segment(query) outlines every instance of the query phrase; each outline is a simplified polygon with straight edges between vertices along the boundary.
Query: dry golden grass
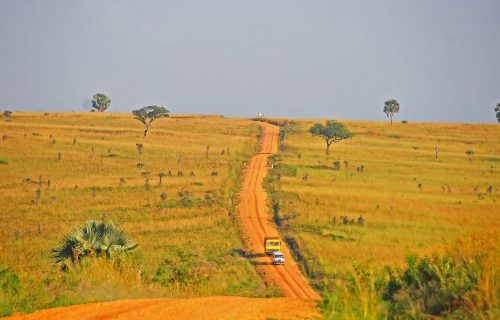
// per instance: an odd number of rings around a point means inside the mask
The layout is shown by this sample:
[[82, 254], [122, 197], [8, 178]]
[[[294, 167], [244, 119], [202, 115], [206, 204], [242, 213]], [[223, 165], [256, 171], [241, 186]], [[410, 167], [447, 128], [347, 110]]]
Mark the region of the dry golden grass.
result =
[[[322, 139], [310, 136], [307, 130], [316, 120], [301, 121], [297, 122], [301, 132], [287, 136], [284, 150], [280, 152], [283, 166], [281, 212], [282, 216], [294, 211], [297, 215], [288, 223], [300, 241], [307, 257], [317, 260], [310, 266], [319, 268], [328, 274], [343, 272], [354, 264], [361, 263], [374, 266], [402, 263], [408, 253], [427, 254], [466, 234], [486, 231], [498, 237], [500, 226], [498, 216], [500, 209], [500, 126], [483, 124], [397, 123], [391, 126], [385, 122], [342, 121], [355, 135], [352, 139], [332, 145], [330, 157], [324, 154], [325, 145]], [[340, 217], [345, 215], [356, 220], [362, 214], [365, 220], [365, 226], [343, 224]], [[341, 161], [340, 171], [332, 170], [332, 162]], [[435, 159], [435, 145], [439, 146], [439, 158]], [[355, 168], [364, 164], [364, 172], [360, 172]], [[466, 150], [474, 150], [474, 155], [468, 156]], [[302, 180], [307, 173], [308, 181]], [[336, 223], [331, 222], [335, 216]]]
[[[216, 116], [175, 116], [155, 121], [147, 139], [142, 136], [142, 125], [129, 114], [103, 113], [14, 113], [13, 122], [0, 121], [0, 132], [9, 138], [0, 141], [0, 262], [20, 275], [24, 283], [42, 284], [43, 304], [48, 305], [63, 294], [78, 297], [79, 302], [142, 296], [166, 296], [233, 295], [253, 296], [268, 294], [251, 264], [240, 256], [242, 245], [237, 228], [232, 217], [237, 198], [238, 185], [244, 162], [256, 151], [258, 126], [248, 120], [228, 119]], [[142, 290], [136, 289], [139, 282], [115, 279], [112, 285], [103, 285], [99, 274], [89, 278], [92, 283], [57, 283], [62, 273], [55, 268], [51, 259], [51, 250], [71, 229], [85, 220], [103, 218], [118, 223], [141, 247], [132, 257], [141, 276]], [[201, 279], [161, 287], [152, 281], [166, 257], [185, 253], [185, 259], [199, 264], [197, 273]], [[159, 186], [159, 171], [167, 174], [170, 170], [173, 176], [164, 176]], [[137, 150], [136, 143], [144, 144], [142, 155]], [[169, 194], [166, 200], [159, 198], [162, 192]], [[188, 192], [184, 200], [178, 192]], [[107, 269], [101, 266], [92, 265], [93, 269]], [[149, 177], [149, 189], [144, 185]], [[135, 289], [122, 290], [127, 285]], [[144, 163], [144, 168], [137, 167], [138, 163]], [[183, 171], [183, 176], [177, 176], [178, 171]], [[40, 195], [38, 181], [41, 175]], [[93, 291], [93, 295], [83, 293]]]
[[[148, 138], [142, 138], [142, 126], [128, 114], [98, 113], [15, 113], [12, 122], [0, 121], [0, 133], [8, 135], [0, 144], [0, 262], [20, 275], [24, 290], [30, 293], [14, 309], [27, 311], [49, 306], [138, 297], [221, 295], [259, 296], [276, 294], [275, 288], [266, 290], [251, 264], [241, 257], [241, 238], [232, 217], [243, 165], [256, 150], [257, 126], [248, 120], [229, 119], [213, 116], [176, 116], [155, 122]], [[309, 135], [306, 130], [316, 121], [297, 120], [300, 131], [287, 136], [284, 150], [280, 152], [283, 173], [280, 180], [280, 214], [290, 216], [287, 226], [298, 240], [311, 269], [331, 276], [348, 273], [354, 264], [364, 264], [375, 267], [402, 263], [409, 253], [426, 254], [448, 248], [450, 244], [466, 235], [484, 233], [498, 241], [500, 204], [500, 126], [494, 125], [409, 123], [410, 124], [351, 121], [344, 122], [355, 135], [353, 139], [333, 145], [329, 156], [324, 155], [324, 141]], [[127, 263], [109, 264], [100, 260], [90, 260], [77, 272], [62, 273], [54, 266], [50, 257], [51, 250], [73, 227], [86, 220], [103, 218], [117, 222], [141, 247]], [[155, 280], [166, 259], [172, 263], [179, 263], [179, 269], [197, 267], [187, 271], [188, 277], [162, 285]], [[365, 225], [341, 223], [340, 215], [356, 220], [362, 213]], [[488, 294], [491, 275], [485, 274], [482, 289]], [[171, 170], [173, 176], [165, 176], [160, 186], [158, 173]], [[332, 170], [332, 161], [341, 161], [340, 170]], [[433, 158], [436, 143], [440, 148], [439, 159]], [[145, 146], [141, 155], [136, 148], [137, 142]], [[165, 201], [160, 198], [163, 191], [169, 195]], [[364, 164], [363, 173], [355, 169]], [[466, 150], [475, 150], [473, 155], [467, 155]], [[39, 196], [38, 178], [42, 179]]]

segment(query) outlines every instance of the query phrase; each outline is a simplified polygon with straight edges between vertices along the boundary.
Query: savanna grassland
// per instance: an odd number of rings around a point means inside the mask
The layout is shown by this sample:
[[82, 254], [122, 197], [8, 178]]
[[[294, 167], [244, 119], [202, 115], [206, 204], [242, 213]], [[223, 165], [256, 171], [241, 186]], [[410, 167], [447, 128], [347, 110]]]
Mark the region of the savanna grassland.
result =
[[[266, 287], [245, 255], [235, 213], [244, 165], [258, 150], [258, 126], [250, 120], [225, 118], [217, 116], [174, 116], [155, 121], [148, 136], [143, 138], [143, 126], [129, 114], [101, 113], [14, 113], [11, 121], [0, 120], [0, 283], [0, 315], [95, 301], [153, 297], [189, 297], [213, 295], [272, 296], [281, 294], [276, 287]], [[326, 319], [415, 319], [435, 317], [496, 319], [499, 315], [499, 250], [500, 126], [484, 124], [401, 123], [341, 121], [354, 134], [353, 138], [332, 145], [330, 155], [325, 155], [325, 141], [309, 134], [308, 129], [319, 120], [272, 121], [281, 126], [279, 154], [270, 158], [271, 170], [264, 184], [269, 193], [269, 205], [279, 229], [311, 283], [323, 296], [322, 309]], [[75, 227], [87, 220], [111, 221], [119, 225], [139, 247], [128, 254], [109, 259], [90, 257], [64, 271], [52, 259], [52, 249]]]
[[[0, 131], [4, 137], [0, 142], [0, 264], [4, 288], [0, 313], [8, 314], [14, 311], [31, 311], [39, 308], [87, 302], [142, 297], [178, 297], [212, 295], [263, 296], [276, 293], [266, 289], [250, 263], [241, 257], [242, 243], [233, 217], [243, 164], [256, 152], [258, 127], [249, 120], [227, 119], [217, 116], [174, 116], [155, 121], [148, 137], [144, 139], [142, 125], [129, 114], [94, 113], [14, 113], [12, 121], [0, 121]], [[93, 219], [111, 221], [119, 225], [139, 247], [126, 259], [116, 259], [111, 262], [98, 259], [90, 259], [76, 269], [63, 272], [52, 262], [51, 251], [65, 235], [82, 222]]]
[[[384, 312], [379, 313], [381, 289], [377, 287], [377, 281], [389, 278], [390, 273], [377, 278], [376, 274], [385, 268], [402, 268], [415, 257], [420, 257], [450, 253], [459, 259], [467, 259], [478, 252], [487, 259], [488, 279], [483, 280], [491, 297], [486, 299], [498, 307], [499, 290], [498, 283], [498, 236], [500, 229], [500, 129], [499, 125], [473, 124], [401, 123], [341, 121], [354, 134], [353, 138], [333, 144], [329, 155], [325, 155], [325, 142], [320, 138], [311, 136], [307, 131], [314, 123], [323, 121], [300, 121], [286, 122], [279, 121], [285, 134], [280, 153], [273, 160], [273, 172], [266, 185], [272, 195], [270, 204], [283, 236], [287, 237], [312, 282], [327, 295], [331, 292], [336, 293], [326, 311], [332, 318], [385, 318]], [[352, 290], [343, 296], [338, 295], [352, 284]], [[424, 317], [416, 312], [411, 318]], [[437, 160], [435, 152], [436, 144], [439, 149]], [[485, 277], [486, 270], [479, 277]]]

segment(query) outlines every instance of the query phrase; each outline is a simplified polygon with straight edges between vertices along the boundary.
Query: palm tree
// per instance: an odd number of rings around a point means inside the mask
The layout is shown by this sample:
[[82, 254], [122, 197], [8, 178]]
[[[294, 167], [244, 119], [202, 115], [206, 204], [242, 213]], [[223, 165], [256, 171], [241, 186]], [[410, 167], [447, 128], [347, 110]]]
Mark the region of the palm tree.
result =
[[399, 102], [398, 101], [394, 99], [389, 99], [391, 100], [386, 101], [384, 105], [383, 112], [386, 113], [387, 117], [391, 119], [390, 120], [391, 126], [393, 122], [393, 116], [397, 113], [399, 112], [400, 108]]
[[63, 269], [69, 260], [73, 263], [78, 263], [80, 259], [89, 256], [93, 256], [111, 258], [113, 255], [131, 250], [139, 245], [130, 241], [126, 233], [111, 222], [89, 220], [72, 230], [53, 250], [53, 258], [55, 262], [63, 265]]

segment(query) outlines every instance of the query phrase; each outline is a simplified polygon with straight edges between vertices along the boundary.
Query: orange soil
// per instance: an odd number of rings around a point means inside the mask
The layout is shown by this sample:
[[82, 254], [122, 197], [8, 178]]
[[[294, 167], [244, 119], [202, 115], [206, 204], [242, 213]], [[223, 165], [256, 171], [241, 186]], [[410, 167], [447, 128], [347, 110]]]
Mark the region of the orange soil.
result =
[[184, 299], [160, 299], [126, 300], [79, 305], [38, 311], [32, 314], [9, 317], [5, 320], [62, 320], [75, 319], [84, 320], [97, 319], [101, 320], [108, 319], [137, 319], [141, 320], [168, 319], [276, 319], [312, 319], [320, 317], [312, 302], [307, 303], [302, 300], [286, 298], [257, 298], [225, 297], [208, 297]]
[[278, 266], [272, 265], [272, 259], [264, 254], [264, 236], [277, 236], [278, 232], [272, 221], [266, 202], [266, 193], [262, 185], [264, 179], [267, 173], [267, 158], [278, 151], [278, 139], [279, 127], [262, 122], [263, 133], [262, 138], [262, 148], [260, 153], [252, 158], [245, 175], [242, 187], [240, 204], [239, 209], [239, 219], [242, 224], [245, 244], [253, 260], [259, 271], [263, 269], [264, 275], [264, 280], [270, 282], [279, 286], [287, 297], [314, 300], [319, 300], [320, 296], [311, 288], [306, 279], [301, 273], [286, 244], [282, 240], [282, 250], [286, 258], [286, 265]]
[[288, 261], [282, 266], [273, 266], [270, 258], [264, 254], [263, 240], [265, 236], [273, 236], [278, 235], [277, 231], [270, 218], [266, 204], [266, 194], [262, 186], [263, 179], [267, 173], [267, 157], [277, 152], [277, 136], [279, 131], [278, 127], [263, 123], [262, 151], [252, 158], [245, 175], [241, 193], [241, 199], [239, 209], [239, 219], [242, 225], [247, 250], [251, 252], [252, 259], [257, 268], [268, 283], [272, 282], [282, 288], [286, 298], [207, 297], [183, 299], [158, 299], [126, 300], [88, 304], [42, 310], [29, 315], [16, 315], [5, 319], [20, 319], [24, 320], [37, 319], [57, 320], [76, 319], [206, 319], [310, 319], [321, 317], [315, 306], [320, 297], [309, 285], [306, 279], [300, 272], [288, 248], [284, 244], [282, 249]]

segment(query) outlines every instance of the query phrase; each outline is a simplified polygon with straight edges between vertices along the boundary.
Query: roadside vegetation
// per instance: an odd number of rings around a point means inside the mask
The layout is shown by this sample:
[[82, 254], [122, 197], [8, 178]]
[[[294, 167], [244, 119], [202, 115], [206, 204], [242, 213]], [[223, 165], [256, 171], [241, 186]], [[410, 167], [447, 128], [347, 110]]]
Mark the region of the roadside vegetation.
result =
[[[256, 150], [258, 129], [251, 121], [209, 116], [188, 116], [174, 115], [157, 122], [145, 140], [143, 126], [129, 114], [102, 113], [17, 113], [13, 120], [0, 122], [0, 131], [7, 138], [1, 139], [0, 199], [0, 315], [16, 312], [29, 312], [42, 308], [97, 301], [152, 297], [185, 297], [215, 295], [266, 296], [275, 294], [276, 290], [266, 289], [250, 262], [242, 257], [242, 244], [236, 223], [233, 218], [243, 167]], [[125, 254], [106, 251], [109, 243], [96, 241], [80, 236], [82, 229], [77, 227], [92, 219], [97, 227], [116, 228], [126, 233], [128, 241], [122, 243]], [[67, 241], [76, 244], [78, 264], [61, 249]], [[86, 247], [91, 241], [96, 246], [90, 250]]]
[[498, 301], [500, 294], [498, 266], [499, 262], [498, 236], [500, 227], [497, 220], [500, 196], [499, 150], [500, 130], [496, 125], [402, 123], [390, 125], [375, 122], [341, 121], [353, 134], [353, 138], [338, 144], [325, 156], [323, 141], [312, 138], [309, 132], [316, 121], [287, 121], [272, 119], [286, 133], [280, 148], [280, 153], [270, 159], [273, 168], [265, 184], [270, 194], [270, 206], [282, 236], [291, 247], [304, 272], [324, 298], [321, 306], [327, 319], [425, 319], [435, 317], [496, 319], [499, 315]]
[[385, 266], [383, 269], [354, 264], [352, 270], [336, 278], [329, 286], [330, 290], [325, 290], [322, 308], [327, 319], [422, 319], [436, 318], [457, 319], [497, 319], [500, 314], [499, 303], [498, 266], [500, 262], [496, 234], [488, 234], [479, 236], [467, 235], [456, 243], [448, 246], [446, 251], [423, 256], [407, 255], [405, 267]]

